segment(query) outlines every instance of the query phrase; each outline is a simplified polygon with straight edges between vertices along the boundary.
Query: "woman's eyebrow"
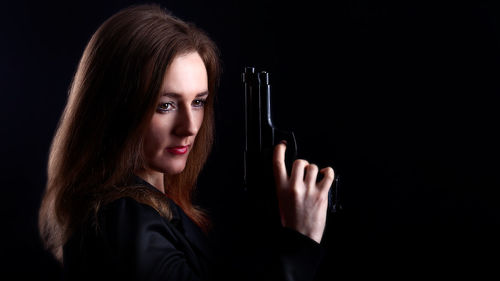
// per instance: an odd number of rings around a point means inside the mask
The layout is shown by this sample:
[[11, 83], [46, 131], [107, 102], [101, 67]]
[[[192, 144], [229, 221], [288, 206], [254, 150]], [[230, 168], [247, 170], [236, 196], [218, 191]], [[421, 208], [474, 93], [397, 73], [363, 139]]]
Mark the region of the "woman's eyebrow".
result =
[[[182, 95], [177, 93], [171, 92], [165, 92], [167, 93], [163, 93], [162, 96], [168, 96], [166, 97], [176, 98], [178, 99], [182, 97]], [[196, 95], [196, 98], [202, 97], [207, 95], [209, 94], [208, 91], [204, 91]]]

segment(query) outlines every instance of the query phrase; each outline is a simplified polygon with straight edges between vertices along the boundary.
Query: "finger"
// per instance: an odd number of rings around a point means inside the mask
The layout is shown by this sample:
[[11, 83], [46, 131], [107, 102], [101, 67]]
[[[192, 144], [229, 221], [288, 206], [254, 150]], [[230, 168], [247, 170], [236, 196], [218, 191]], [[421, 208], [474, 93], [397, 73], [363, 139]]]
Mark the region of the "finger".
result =
[[285, 164], [285, 158], [286, 144], [282, 142], [275, 146], [273, 156], [273, 166], [274, 176], [277, 184], [280, 185], [287, 181], [288, 176]]
[[294, 182], [303, 182], [304, 180], [304, 170], [307, 165], [309, 165], [308, 161], [302, 159], [298, 159], [294, 161], [291, 174], [290, 180]]
[[321, 169], [320, 172], [324, 176], [322, 180], [318, 183], [318, 187], [320, 190], [324, 190], [328, 191], [332, 184], [334, 179], [334, 171], [331, 167], [328, 167]]
[[318, 173], [318, 166], [314, 164], [310, 164], [306, 166], [306, 170], [305, 181], [307, 185], [314, 186], [316, 183], [316, 181]]

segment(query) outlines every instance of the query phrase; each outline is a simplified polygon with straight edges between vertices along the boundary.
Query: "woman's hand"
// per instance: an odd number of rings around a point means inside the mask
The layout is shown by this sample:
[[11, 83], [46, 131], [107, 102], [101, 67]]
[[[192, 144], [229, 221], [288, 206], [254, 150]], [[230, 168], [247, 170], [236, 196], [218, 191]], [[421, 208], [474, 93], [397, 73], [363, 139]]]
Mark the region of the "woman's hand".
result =
[[285, 156], [286, 144], [280, 143], [274, 149], [273, 161], [274, 173], [282, 225], [295, 230], [309, 237], [319, 243], [321, 241], [326, 223], [326, 219], [328, 203], [328, 193], [334, 179], [334, 170], [329, 166], [318, 171], [324, 175], [323, 179], [317, 183], [318, 168], [315, 164], [311, 164], [307, 161], [302, 159], [298, 159], [294, 161], [290, 177], [288, 177], [284, 160]]

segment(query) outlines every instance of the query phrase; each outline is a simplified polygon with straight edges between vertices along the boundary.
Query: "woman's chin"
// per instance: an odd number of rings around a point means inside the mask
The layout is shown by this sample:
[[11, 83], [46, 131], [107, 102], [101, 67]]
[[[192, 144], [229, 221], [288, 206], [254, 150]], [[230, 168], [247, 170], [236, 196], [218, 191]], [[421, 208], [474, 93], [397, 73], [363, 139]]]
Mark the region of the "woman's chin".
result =
[[158, 159], [160, 160], [150, 163], [150, 165], [153, 171], [154, 170], [168, 175], [174, 175], [179, 174], [184, 171], [184, 170], [186, 166], [186, 160], [184, 159]]
[[185, 168], [185, 163], [181, 164], [180, 162], [179, 164], [173, 165], [169, 165], [169, 166], [164, 168], [164, 173], [170, 175], [176, 175], [182, 173]]

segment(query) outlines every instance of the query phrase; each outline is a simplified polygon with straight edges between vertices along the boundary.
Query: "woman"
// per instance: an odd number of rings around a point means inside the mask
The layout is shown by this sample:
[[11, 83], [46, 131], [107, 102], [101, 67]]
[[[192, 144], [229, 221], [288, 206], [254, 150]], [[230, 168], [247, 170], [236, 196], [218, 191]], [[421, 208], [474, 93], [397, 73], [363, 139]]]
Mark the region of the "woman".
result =
[[[64, 266], [65, 277], [71, 280], [119, 279], [124, 280], [206, 280], [216, 276], [212, 271], [214, 264], [205, 237], [210, 225], [207, 215], [192, 203], [191, 197], [197, 177], [210, 152], [213, 136], [213, 103], [220, 72], [218, 53], [215, 44], [199, 29], [172, 16], [157, 5], [139, 5], [122, 10], [103, 23], [92, 37], [83, 54], [73, 81], [67, 103], [51, 146], [48, 168], [48, 180], [39, 215], [40, 232], [46, 246]], [[326, 222], [327, 193], [333, 180], [333, 170], [328, 167], [321, 171], [326, 177], [316, 184], [318, 168], [304, 160], [295, 161], [291, 176], [287, 176], [284, 166], [285, 143], [275, 146], [274, 169], [282, 223], [295, 247], [301, 250], [282, 254], [278, 271], [281, 278], [295, 278], [302, 274], [312, 275], [308, 268], [301, 270], [300, 259], [295, 256], [306, 248], [303, 258], [317, 260], [317, 252]]]

